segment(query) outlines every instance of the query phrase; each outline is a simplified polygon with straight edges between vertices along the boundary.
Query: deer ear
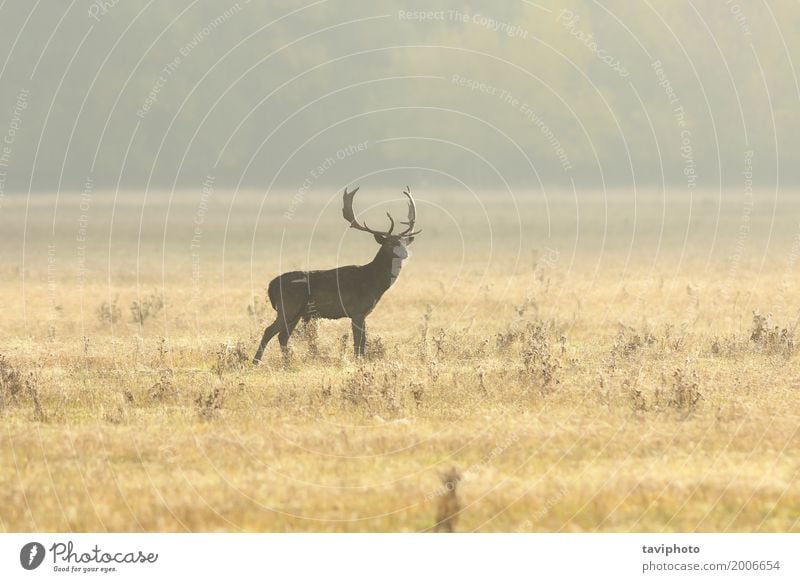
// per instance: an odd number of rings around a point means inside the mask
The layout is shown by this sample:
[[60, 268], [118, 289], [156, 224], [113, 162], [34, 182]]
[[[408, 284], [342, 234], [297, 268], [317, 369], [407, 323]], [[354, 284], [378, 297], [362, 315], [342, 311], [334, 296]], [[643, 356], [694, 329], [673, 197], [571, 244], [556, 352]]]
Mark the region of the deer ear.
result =
[[410, 244], [414, 242], [414, 236], [406, 238], [407, 245], [408, 244]]
[[381, 245], [383, 245], [386, 239], [382, 236], [378, 234], [374, 234], [374, 238], [377, 243]]

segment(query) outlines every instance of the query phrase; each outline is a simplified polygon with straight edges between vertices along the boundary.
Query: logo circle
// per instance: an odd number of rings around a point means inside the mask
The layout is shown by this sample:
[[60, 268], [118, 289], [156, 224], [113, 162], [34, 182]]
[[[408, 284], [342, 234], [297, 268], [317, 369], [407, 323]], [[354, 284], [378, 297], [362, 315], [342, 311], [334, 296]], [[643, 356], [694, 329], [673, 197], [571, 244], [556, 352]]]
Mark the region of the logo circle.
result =
[[33, 570], [40, 566], [45, 557], [45, 549], [43, 545], [37, 542], [29, 542], [23, 546], [20, 552], [20, 562], [23, 568], [27, 570]]

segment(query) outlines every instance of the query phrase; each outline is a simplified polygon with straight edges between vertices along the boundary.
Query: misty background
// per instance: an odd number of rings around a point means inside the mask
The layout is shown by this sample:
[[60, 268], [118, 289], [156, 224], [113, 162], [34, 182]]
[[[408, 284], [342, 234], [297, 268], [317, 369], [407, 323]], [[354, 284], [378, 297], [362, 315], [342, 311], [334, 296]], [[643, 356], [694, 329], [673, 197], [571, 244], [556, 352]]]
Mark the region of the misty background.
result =
[[800, 10], [795, 2], [730, 1], [668, 3], [608, 1], [515, 2], [382, 0], [375, 2], [174, 1], [78, 0], [70, 2], [6, 0], [0, 4], [0, 177], [0, 192], [169, 189], [199, 191], [210, 177], [216, 188], [282, 189], [305, 194], [354, 182], [397, 189], [405, 182], [454, 190], [565, 187], [668, 189], [690, 193], [699, 189], [732, 189], [740, 194], [749, 184], [768, 189], [797, 184], [800, 87], [794, 65], [800, 61]]

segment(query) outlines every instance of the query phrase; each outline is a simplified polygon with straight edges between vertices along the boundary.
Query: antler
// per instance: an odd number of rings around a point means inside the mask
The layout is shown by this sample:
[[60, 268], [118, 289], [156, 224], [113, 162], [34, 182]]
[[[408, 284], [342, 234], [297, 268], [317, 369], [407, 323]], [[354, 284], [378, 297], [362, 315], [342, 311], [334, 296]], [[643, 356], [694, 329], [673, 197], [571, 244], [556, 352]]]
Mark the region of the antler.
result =
[[408, 222], [401, 222], [409, 228], [402, 232], [396, 236], [410, 237], [420, 233], [421, 231], [413, 231], [416, 218], [416, 207], [414, 199], [411, 195], [409, 187], [407, 186], [403, 193], [409, 199], [408, 218]]
[[[391, 236], [395, 226], [395, 222], [391, 215], [387, 212], [390, 223], [389, 231], [380, 231], [371, 229], [364, 223], [359, 222], [355, 215], [353, 208], [353, 198], [360, 187], [357, 187], [349, 193], [345, 187], [343, 198], [343, 217], [350, 223], [350, 227], [362, 231], [381, 236]], [[408, 227], [405, 231], [393, 236], [402, 237], [409, 237], [419, 233], [417, 232], [412, 232], [414, 225], [416, 214], [416, 210], [414, 201], [407, 186], [404, 193], [409, 199], [409, 205], [408, 222], [401, 222]]]
[[353, 198], [360, 187], [357, 187], [349, 193], [345, 187], [343, 198], [343, 217], [350, 223], [350, 227], [359, 230], [377, 235], [385, 236], [391, 233], [394, 227], [394, 222], [389, 215], [389, 217], [391, 222], [390, 231], [379, 231], [371, 229], [365, 224], [360, 223], [356, 217], [353, 208]]

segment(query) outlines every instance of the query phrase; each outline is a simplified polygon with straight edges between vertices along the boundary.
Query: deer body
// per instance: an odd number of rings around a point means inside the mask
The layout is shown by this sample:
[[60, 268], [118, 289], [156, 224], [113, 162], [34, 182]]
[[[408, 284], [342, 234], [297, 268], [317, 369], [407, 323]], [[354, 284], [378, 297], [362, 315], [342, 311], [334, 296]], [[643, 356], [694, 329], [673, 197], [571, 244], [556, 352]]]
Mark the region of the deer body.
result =
[[352, 320], [354, 350], [357, 357], [363, 356], [366, 338], [365, 319], [399, 275], [403, 260], [408, 257], [407, 245], [413, 241], [413, 227], [415, 210], [410, 193], [406, 192], [410, 202], [408, 229], [403, 233], [392, 235], [394, 220], [389, 231], [374, 231], [362, 225], [356, 220], [352, 211], [352, 199], [357, 189], [350, 193], [345, 190], [343, 214], [354, 228], [372, 233], [381, 246], [372, 262], [364, 265], [351, 265], [328, 270], [298, 271], [287, 272], [273, 279], [268, 286], [268, 297], [277, 314], [276, 320], [267, 327], [252, 362], [258, 363], [268, 342], [277, 334], [283, 353], [287, 353], [289, 337], [300, 320], [306, 321], [313, 318], [333, 319], [348, 318]]
[[328, 270], [300, 271], [288, 272], [272, 280], [268, 288], [268, 297], [276, 311], [280, 305], [284, 314], [298, 314], [301, 319], [321, 318], [326, 319], [355, 318], [364, 318], [372, 311], [382, 296], [390, 287], [399, 273], [400, 263], [387, 256], [389, 254], [382, 246], [373, 261], [361, 266], [352, 265]]

